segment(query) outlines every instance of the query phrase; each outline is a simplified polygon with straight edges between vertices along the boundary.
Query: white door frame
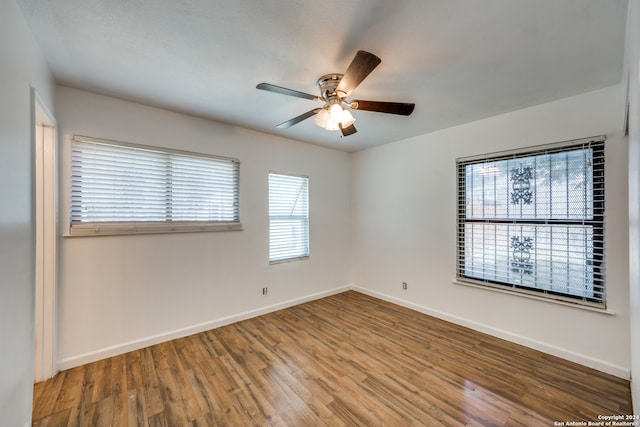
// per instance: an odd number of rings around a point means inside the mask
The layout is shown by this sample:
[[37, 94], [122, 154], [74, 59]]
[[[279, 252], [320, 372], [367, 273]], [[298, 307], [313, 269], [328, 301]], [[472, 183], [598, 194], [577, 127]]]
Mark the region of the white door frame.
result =
[[34, 173], [36, 254], [35, 259], [35, 329], [34, 379], [37, 382], [53, 377], [57, 373], [56, 352], [56, 332], [57, 254], [57, 154], [56, 121], [36, 91], [32, 87], [32, 140], [35, 157], [35, 169]]

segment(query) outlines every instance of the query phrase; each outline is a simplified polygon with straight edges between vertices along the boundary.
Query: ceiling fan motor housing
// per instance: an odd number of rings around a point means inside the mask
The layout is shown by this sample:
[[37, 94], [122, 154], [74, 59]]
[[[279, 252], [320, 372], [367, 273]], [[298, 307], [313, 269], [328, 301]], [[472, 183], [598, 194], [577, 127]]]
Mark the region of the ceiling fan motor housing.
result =
[[337, 97], [342, 98], [347, 94], [343, 94], [341, 97], [336, 91], [339, 84], [342, 79], [343, 74], [335, 73], [324, 75], [318, 79], [317, 83], [323, 98], [328, 101], [333, 98]]

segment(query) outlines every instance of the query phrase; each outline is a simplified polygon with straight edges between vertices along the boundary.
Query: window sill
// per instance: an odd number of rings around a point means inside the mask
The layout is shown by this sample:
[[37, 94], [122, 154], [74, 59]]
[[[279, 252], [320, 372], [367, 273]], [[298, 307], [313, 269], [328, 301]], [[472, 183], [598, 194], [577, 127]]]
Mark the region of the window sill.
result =
[[274, 265], [279, 264], [292, 262], [305, 260], [310, 259], [308, 255], [306, 256], [291, 258], [277, 260], [269, 261], [269, 265]]
[[535, 300], [569, 307], [603, 314], [610, 315], [616, 315], [616, 313], [606, 308], [602, 308], [565, 301], [556, 299], [541, 297], [530, 293], [513, 291], [508, 289], [503, 289], [496, 287], [482, 285], [457, 279], [452, 279], [453, 284], [502, 293]]
[[128, 223], [85, 223], [71, 226], [67, 232], [62, 237], [80, 237], [93, 236], [116, 235], [158, 234], [179, 233], [204, 232], [235, 231], [240, 231], [243, 229], [241, 223], [209, 223], [187, 222], [176, 223], [154, 222], [144, 222], [134, 223], [130, 222]]

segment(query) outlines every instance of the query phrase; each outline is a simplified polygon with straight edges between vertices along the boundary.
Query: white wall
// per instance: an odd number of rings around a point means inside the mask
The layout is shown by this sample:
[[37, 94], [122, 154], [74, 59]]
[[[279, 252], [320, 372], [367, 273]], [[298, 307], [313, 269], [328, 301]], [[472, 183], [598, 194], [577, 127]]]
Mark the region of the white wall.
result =
[[629, 5], [626, 46], [629, 76], [628, 98], [630, 105], [629, 124], [630, 128], [629, 137], [629, 200], [630, 280], [631, 340], [631, 348], [632, 394], [635, 414], [640, 414], [640, 0], [630, 0]]
[[48, 69], [14, 1], [10, 0], [0, 0], [0, 218], [0, 426], [30, 426], [33, 376], [34, 329], [34, 278], [35, 248], [33, 227], [34, 223], [33, 161], [33, 155], [30, 87], [36, 88], [45, 102], [51, 107], [53, 100], [53, 83]]
[[[449, 320], [627, 378], [630, 370], [628, 287], [627, 145], [622, 133], [622, 87], [615, 86], [608, 88], [428, 134], [356, 153], [352, 163], [354, 284], [373, 294]], [[591, 136], [607, 134], [606, 153], [606, 240], [608, 309], [612, 315], [451, 283], [455, 277], [456, 239], [456, 158]], [[405, 280], [409, 288], [404, 292], [400, 284]]]
[[[640, 264], [631, 263], [631, 314], [627, 302], [626, 144], [620, 136], [620, 87], [611, 88], [457, 127], [354, 154], [351, 165], [346, 154], [207, 121], [66, 88], [58, 88], [56, 108], [64, 149], [73, 133], [238, 157], [242, 162], [242, 232], [61, 239], [59, 358], [64, 368], [299, 301], [332, 292], [350, 283], [352, 254], [355, 283], [367, 292], [622, 376], [640, 372]], [[601, 314], [453, 284], [455, 248], [455, 157], [588, 136], [607, 133], [607, 240], [609, 314]], [[30, 86], [35, 87], [48, 105], [53, 108], [53, 85], [50, 73], [14, 1], [0, 0], [0, 200], [0, 369], [0, 426], [30, 425], [33, 369], [33, 324], [34, 240]], [[267, 263], [266, 173], [270, 170], [306, 174], [311, 176], [311, 260], [271, 266]], [[640, 163], [638, 71], [638, 24], [632, 38], [635, 47], [630, 90], [632, 110], [630, 173], [632, 260], [640, 258], [640, 189]], [[636, 414], [640, 412], [640, 385], [636, 378], [632, 383]], [[634, 23], [640, 21], [638, 1], [630, 0]], [[259, 293], [263, 286], [271, 288], [268, 297]], [[351, 217], [353, 221], [353, 251], [350, 245]], [[401, 291], [401, 281], [409, 282], [409, 290]], [[634, 358], [630, 360], [629, 334]], [[63, 179], [62, 195], [68, 195]]]
[[[69, 141], [75, 134], [239, 158], [241, 162], [241, 219], [244, 231], [197, 233], [86, 237], [63, 237], [60, 246], [59, 312], [59, 361], [62, 369], [156, 342], [206, 329], [297, 301], [330, 293], [350, 285], [350, 257], [349, 154], [209, 121], [59, 86], [56, 93], [56, 115], [60, 131], [61, 224], [66, 225], [68, 214]], [[268, 234], [267, 175], [269, 171], [309, 175], [310, 182], [310, 259], [269, 266], [268, 261]], [[261, 294], [262, 287], [270, 288], [267, 297]]]

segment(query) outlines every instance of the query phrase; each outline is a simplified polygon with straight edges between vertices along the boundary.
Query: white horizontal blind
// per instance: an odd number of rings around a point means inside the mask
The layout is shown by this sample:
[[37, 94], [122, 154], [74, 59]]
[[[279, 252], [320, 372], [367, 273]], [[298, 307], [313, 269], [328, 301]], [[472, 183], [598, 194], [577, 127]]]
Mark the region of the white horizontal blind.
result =
[[309, 213], [308, 190], [308, 178], [304, 177], [269, 173], [269, 259], [270, 263], [308, 258], [309, 254]]
[[523, 292], [545, 297], [601, 307], [605, 306], [604, 254], [604, 136], [519, 153], [488, 155], [482, 159], [458, 159], [458, 242], [457, 273], [459, 280]]
[[71, 145], [70, 234], [83, 235], [184, 231], [206, 231], [240, 229], [239, 212], [239, 164], [238, 160], [158, 148], [127, 144], [76, 136]]

